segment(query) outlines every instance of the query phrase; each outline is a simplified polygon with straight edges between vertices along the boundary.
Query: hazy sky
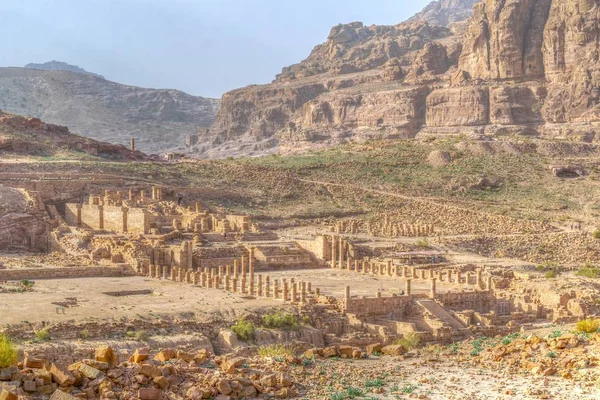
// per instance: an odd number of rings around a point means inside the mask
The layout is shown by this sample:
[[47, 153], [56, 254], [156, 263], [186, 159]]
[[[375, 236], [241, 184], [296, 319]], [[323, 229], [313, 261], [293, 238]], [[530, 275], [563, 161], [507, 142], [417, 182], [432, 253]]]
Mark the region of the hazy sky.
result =
[[0, 66], [23, 66], [29, 62], [64, 61], [102, 75], [111, 80], [132, 85], [157, 88], [176, 88], [198, 96], [219, 97], [226, 91], [251, 84], [270, 82], [282, 67], [301, 61], [308, 55], [314, 46], [324, 41], [333, 25], [360, 20], [366, 24], [397, 24], [423, 8], [431, 0], [113, 0], [0, 0]]

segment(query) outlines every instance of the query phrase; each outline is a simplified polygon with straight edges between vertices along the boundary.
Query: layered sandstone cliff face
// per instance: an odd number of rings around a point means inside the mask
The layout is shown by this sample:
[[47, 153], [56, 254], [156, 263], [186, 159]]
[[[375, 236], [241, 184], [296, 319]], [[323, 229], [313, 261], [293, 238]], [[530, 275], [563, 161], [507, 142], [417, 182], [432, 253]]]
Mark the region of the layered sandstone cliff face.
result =
[[472, 0], [443, 0], [433, 3], [412, 19], [396, 26], [364, 26], [359, 22], [332, 28], [327, 42], [316, 47], [305, 61], [284, 69], [272, 84], [245, 88], [225, 94], [217, 121], [210, 131], [201, 132], [198, 146], [192, 150], [199, 157], [219, 157], [233, 155], [256, 155], [278, 151], [285, 153], [327, 146], [346, 141], [373, 138], [405, 138], [420, 135], [468, 134], [474, 137], [518, 134], [551, 138], [596, 141], [596, 125], [600, 120], [600, 74], [596, 62], [599, 57], [600, 0], [487, 0], [476, 3]]

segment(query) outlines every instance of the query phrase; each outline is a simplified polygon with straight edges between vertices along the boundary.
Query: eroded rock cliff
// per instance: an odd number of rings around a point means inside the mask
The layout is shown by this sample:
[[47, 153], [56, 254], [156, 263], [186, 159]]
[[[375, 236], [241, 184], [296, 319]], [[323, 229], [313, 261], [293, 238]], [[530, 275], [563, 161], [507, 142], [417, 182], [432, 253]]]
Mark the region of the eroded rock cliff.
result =
[[472, 0], [442, 0], [431, 4], [423, 11], [408, 21], [395, 26], [364, 26], [361, 22], [333, 27], [326, 43], [317, 46], [305, 61], [284, 69], [272, 84], [245, 88], [226, 94], [216, 123], [210, 130], [201, 132], [198, 139], [201, 144], [190, 150], [202, 158], [298, 151], [368, 138], [394, 139], [427, 135], [468, 134], [477, 137], [500, 135], [524, 135], [586, 141], [598, 140], [596, 132], [600, 117], [600, 70], [596, 62], [600, 56], [600, 0], [487, 0], [476, 3]]

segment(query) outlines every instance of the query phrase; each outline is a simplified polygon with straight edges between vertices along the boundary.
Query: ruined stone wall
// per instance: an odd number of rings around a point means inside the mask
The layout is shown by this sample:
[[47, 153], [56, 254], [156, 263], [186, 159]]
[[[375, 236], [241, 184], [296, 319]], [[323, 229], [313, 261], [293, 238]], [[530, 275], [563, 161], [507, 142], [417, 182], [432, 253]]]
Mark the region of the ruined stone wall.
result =
[[119, 206], [104, 206], [103, 210], [104, 214], [104, 229], [108, 231], [119, 232], [125, 232], [126, 230], [124, 224], [123, 207]]
[[[100, 224], [101, 218], [101, 206], [92, 205], [84, 203], [81, 207], [81, 215], [82, 227], [89, 228], [97, 230], [102, 229]], [[77, 225], [75, 221], [75, 225]]]
[[346, 312], [355, 314], [363, 317], [374, 316], [379, 316], [391, 314], [402, 317], [412, 302], [412, 296], [394, 296], [390, 297], [361, 298], [359, 299], [354, 298], [347, 300], [342, 300], [343, 304], [342, 305], [346, 310]]
[[95, 277], [129, 276], [134, 275], [134, 271], [127, 267], [111, 267], [103, 266], [101, 267], [86, 267], [64, 268], [47, 268], [0, 270], [0, 281], [9, 281], [45, 279], [78, 278]]
[[231, 228], [235, 230], [244, 231], [244, 232], [248, 230], [249, 224], [248, 218], [247, 216], [235, 215], [226, 215], [226, 218], [229, 222]]
[[303, 249], [307, 251], [313, 255], [317, 259], [322, 261], [327, 260], [329, 256], [327, 252], [328, 248], [327, 242], [325, 236], [318, 236], [311, 240], [296, 240], [296, 243]]
[[436, 294], [436, 300], [440, 302], [443, 306], [451, 309], [455, 311], [472, 310], [485, 313], [495, 309], [496, 300], [492, 293], [487, 291], [483, 292], [458, 292], [440, 293]]
[[140, 234], [149, 232], [149, 219], [147, 214], [143, 210], [137, 209], [129, 209], [127, 215], [127, 228], [129, 233]]

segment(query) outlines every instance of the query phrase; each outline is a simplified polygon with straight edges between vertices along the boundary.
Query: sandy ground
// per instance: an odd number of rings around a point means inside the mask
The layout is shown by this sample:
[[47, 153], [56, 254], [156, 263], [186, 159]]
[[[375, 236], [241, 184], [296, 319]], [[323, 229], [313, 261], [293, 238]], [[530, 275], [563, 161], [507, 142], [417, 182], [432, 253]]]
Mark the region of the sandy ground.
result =
[[[106, 319], [146, 317], [152, 314], [178, 316], [184, 316], [192, 312], [198, 314], [209, 314], [217, 312], [226, 315], [234, 315], [246, 309], [253, 309], [283, 305], [282, 301], [279, 301], [227, 293], [222, 290], [206, 289], [176, 282], [153, 280], [142, 277], [88, 278], [37, 280], [32, 291], [21, 293], [0, 293], [0, 324], [13, 324], [25, 321], [34, 322], [60, 322], [74, 319], [79, 320], [87, 318]], [[272, 271], [268, 273], [272, 279], [283, 279], [312, 282], [313, 288], [318, 287], [323, 294], [339, 297], [344, 296], [346, 284], [351, 286], [351, 296], [375, 296], [379, 289], [386, 295], [404, 290], [404, 280], [400, 278], [382, 277], [358, 274], [354, 272], [322, 268], [290, 271]], [[128, 290], [152, 290], [154, 294], [148, 294], [114, 297], [103, 293]], [[425, 282], [413, 281], [412, 286], [413, 293], [427, 293], [431, 286]], [[65, 314], [57, 314], [57, 303], [68, 301], [76, 298], [76, 306], [65, 308]], [[438, 291], [443, 292], [448, 289], [442, 284], [438, 284]]]
[[[57, 322], [90, 318], [100, 319], [147, 317], [151, 314], [185, 315], [190, 312], [210, 314], [219, 311], [223, 313], [234, 313], [248, 307], [256, 307], [275, 306], [282, 303], [265, 299], [248, 299], [218, 290], [201, 288], [169, 281], [150, 280], [142, 277], [102, 278], [91, 278], [40, 280], [36, 281], [33, 292], [17, 293], [0, 293], [0, 325], [19, 323], [23, 321], [35, 322], [46, 321]], [[123, 290], [153, 290], [155, 294], [115, 297], [103, 293]], [[69, 298], [77, 298], [77, 306], [66, 308], [65, 314], [57, 314], [55, 302], [62, 302]]]

